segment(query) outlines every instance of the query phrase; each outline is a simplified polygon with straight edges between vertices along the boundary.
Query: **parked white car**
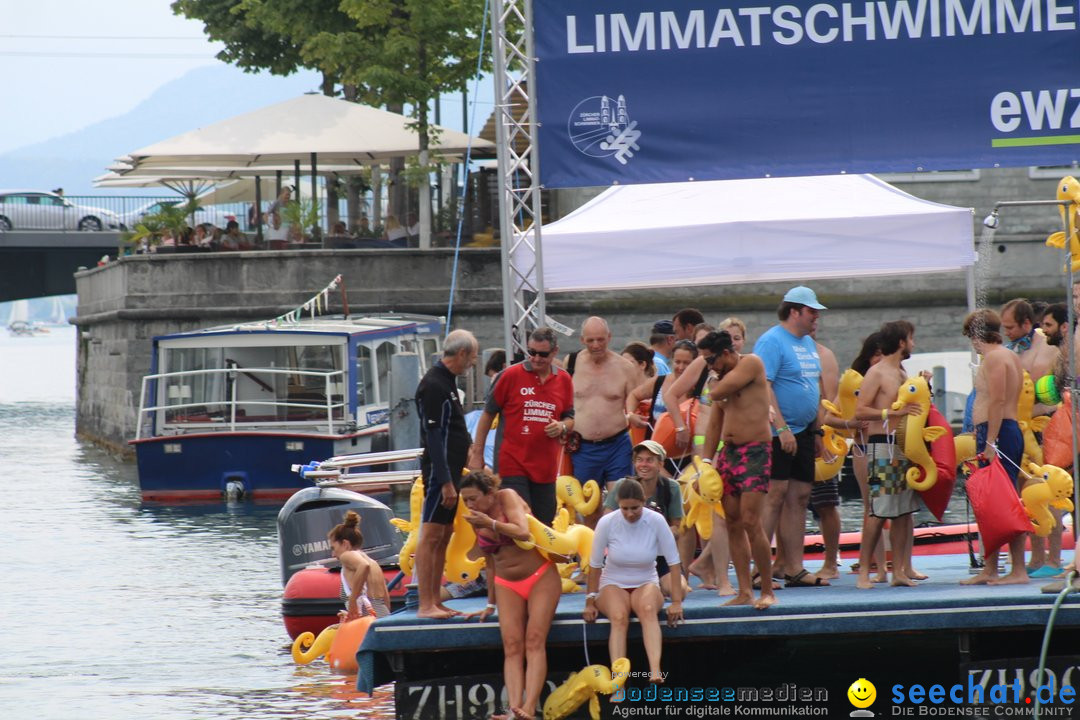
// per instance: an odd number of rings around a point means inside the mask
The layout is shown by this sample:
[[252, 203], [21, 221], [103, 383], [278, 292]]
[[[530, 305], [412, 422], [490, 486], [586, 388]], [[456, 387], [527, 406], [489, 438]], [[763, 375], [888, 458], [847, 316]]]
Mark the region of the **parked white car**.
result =
[[[157, 213], [164, 207], [174, 206], [182, 202], [181, 200], [169, 201], [155, 201], [128, 213], [124, 213], [121, 217], [121, 221], [127, 229], [132, 230], [141, 222], [144, 217]], [[224, 230], [228, 222], [237, 219], [235, 214], [224, 212], [211, 206], [198, 208], [194, 214], [194, 222], [188, 221], [192, 227], [206, 223], [209, 223]]]
[[118, 213], [102, 208], [77, 205], [55, 193], [30, 190], [0, 190], [0, 231], [19, 230], [78, 230], [89, 231], [120, 230], [121, 221]]

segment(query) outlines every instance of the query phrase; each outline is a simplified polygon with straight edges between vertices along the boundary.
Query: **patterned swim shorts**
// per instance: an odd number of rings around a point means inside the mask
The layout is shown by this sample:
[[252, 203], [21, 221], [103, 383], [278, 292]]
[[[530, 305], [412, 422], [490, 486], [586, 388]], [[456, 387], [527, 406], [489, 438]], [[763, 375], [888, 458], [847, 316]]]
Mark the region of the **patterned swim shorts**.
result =
[[745, 492], [768, 493], [772, 460], [772, 446], [771, 442], [752, 442], [741, 445], [725, 442], [719, 454], [717, 469], [724, 482], [724, 495], [739, 494]]
[[869, 462], [869, 481], [871, 497], [871, 514], [878, 518], [891, 519], [915, 512], [920, 508], [920, 501], [916, 492], [909, 487], [906, 478], [906, 473], [911, 464], [903, 454], [899, 445], [889, 442], [889, 438], [876, 436], [869, 439], [867, 446]]

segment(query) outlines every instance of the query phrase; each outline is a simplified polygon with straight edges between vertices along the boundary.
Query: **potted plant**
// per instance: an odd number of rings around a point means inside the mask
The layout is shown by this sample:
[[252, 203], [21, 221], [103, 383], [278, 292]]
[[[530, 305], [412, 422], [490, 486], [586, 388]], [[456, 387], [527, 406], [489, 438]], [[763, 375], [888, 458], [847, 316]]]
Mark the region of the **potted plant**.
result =
[[318, 203], [314, 200], [302, 199], [298, 200], [292, 200], [281, 209], [281, 219], [288, 229], [286, 234], [290, 243], [299, 243], [305, 241], [305, 229], [311, 229], [313, 233], [318, 233], [319, 213]]
[[141, 247], [145, 253], [154, 247], [156, 252], [161, 252], [162, 243], [167, 236], [171, 236], [175, 243], [184, 233], [188, 225], [187, 219], [198, 206], [192, 200], [187, 203], [161, 207], [158, 211], [142, 218], [132, 232], [124, 233], [121, 237], [121, 254], [129, 254]]

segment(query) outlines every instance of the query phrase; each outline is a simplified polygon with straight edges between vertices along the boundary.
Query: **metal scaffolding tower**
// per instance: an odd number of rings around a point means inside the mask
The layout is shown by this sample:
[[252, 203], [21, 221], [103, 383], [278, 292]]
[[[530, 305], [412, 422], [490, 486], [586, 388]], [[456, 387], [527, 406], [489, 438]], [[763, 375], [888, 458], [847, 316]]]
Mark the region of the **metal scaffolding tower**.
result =
[[543, 324], [546, 315], [542, 271], [541, 236], [541, 208], [536, 115], [532, 81], [535, 71], [532, 31], [532, 0], [494, 0], [492, 29], [493, 39], [497, 152], [500, 188], [499, 203], [503, 285], [504, 329], [508, 362], [513, 362], [514, 353], [525, 348], [528, 332]]

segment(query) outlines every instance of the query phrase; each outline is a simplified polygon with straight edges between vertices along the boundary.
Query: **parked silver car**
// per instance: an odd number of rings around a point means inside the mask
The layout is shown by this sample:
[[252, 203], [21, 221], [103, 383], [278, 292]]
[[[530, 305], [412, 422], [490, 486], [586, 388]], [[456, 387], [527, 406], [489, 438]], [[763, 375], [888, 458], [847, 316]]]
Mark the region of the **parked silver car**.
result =
[[79, 230], [88, 231], [121, 230], [120, 218], [115, 212], [102, 208], [77, 205], [55, 193], [27, 190], [0, 190], [0, 231], [19, 230]]

